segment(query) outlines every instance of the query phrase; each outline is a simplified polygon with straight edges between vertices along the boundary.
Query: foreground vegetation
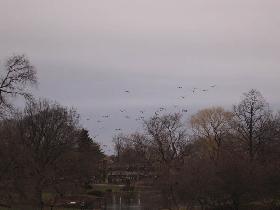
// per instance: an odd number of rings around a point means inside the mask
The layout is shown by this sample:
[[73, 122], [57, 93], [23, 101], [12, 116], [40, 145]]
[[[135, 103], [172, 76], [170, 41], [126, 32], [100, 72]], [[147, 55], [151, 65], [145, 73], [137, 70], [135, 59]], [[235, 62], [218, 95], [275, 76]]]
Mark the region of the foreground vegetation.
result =
[[[57, 103], [42, 99], [36, 99], [28, 92], [29, 88], [37, 83], [36, 69], [24, 55], [16, 55], [11, 57], [6, 61], [4, 70], [1, 72], [0, 81], [0, 194], [0, 205], [5, 206], [30, 205], [43, 208], [48, 201], [47, 196], [55, 196], [52, 202], [55, 204], [57, 200], [69, 194], [82, 192], [91, 182], [103, 179], [103, 173], [101, 161], [104, 155], [100, 148], [100, 146], [89, 137], [88, 131], [82, 128], [79, 123], [79, 116], [74, 109], [65, 107]], [[23, 97], [26, 102], [24, 110], [17, 110], [12, 102], [15, 97]]]

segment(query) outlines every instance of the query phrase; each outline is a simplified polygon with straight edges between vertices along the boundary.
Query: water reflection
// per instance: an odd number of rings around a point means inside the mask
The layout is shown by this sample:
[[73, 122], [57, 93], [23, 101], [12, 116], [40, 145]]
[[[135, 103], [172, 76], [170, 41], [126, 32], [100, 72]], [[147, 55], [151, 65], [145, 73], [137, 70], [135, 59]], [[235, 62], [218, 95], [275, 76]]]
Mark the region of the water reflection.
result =
[[112, 193], [111, 196], [111, 198], [106, 199], [106, 209], [109, 210], [142, 210], [143, 208], [141, 204], [141, 197], [140, 193]]

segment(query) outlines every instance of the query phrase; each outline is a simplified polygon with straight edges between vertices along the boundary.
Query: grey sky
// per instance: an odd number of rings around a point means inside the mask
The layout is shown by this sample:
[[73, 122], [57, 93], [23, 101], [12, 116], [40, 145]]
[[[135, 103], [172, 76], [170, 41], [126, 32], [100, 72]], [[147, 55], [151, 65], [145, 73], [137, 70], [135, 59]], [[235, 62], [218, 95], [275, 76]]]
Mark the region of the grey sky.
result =
[[[14, 53], [25, 53], [38, 69], [39, 88], [33, 93], [40, 97], [45, 97], [56, 100], [62, 104], [77, 107], [83, 118], [82, 122], [91, 132], [99, 134], [97, 140], [109, 143], [115, 128], [122, 127], [129, 131], [137, 127], [134, 119], [142, 108], [151, 113], [159, 106], [169, 107], [168, 111], [175, 111], [173, 105], [177, 104], [181, 107], [186, 107], [192, 112], [200, 108], [216, 105], [229, 106], [238, 102], [242, 93], [252, 88], [258, 88], [275, 109], [280, 105], [279, 93], [280, 65], [280, 1], [276, 0], [132, 0], [24, 0], [0, 0], [0, 57], [1, 61]], [[191, 91], [193, 86], [210, 91], [193, 96]], [[127, 108], [132, 119], [124, 119], [124, 114], [119, 112], [119, 108]], [[113, 117], [98, 124], [96, 120], [109, 112]], [[130, 95], [123, 92], [127, 89], [131, 90]], [[181, 96], [186, 96], [185, 101], [177, 98]], [[208, 88], [213, 84], [217, 84], [217, 88]], [[176, 86], [184, 86], [177, 90]], [[86, 121], [88, 115], [91, 119]]]

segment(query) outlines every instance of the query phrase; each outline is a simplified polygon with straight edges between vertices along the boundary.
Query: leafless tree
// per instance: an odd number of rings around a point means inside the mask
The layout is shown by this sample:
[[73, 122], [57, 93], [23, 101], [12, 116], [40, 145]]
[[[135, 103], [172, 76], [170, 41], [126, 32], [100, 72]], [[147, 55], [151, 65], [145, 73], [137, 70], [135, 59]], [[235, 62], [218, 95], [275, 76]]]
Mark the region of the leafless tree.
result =
[[195, 136], [198, 138], [206, 140], [208, 147], [210, 150], [210, 155], [214, 157], [214, 159], [218, 159], [221, 147], [221, 146], [224, 140], [229, 133], [230, 127], [230, 122], [232, 119], [233, 115], [230, 111], [226, 111], [221, 107], [212, 107], [214, 108], [209, 108], [201, 110], [199, 112], [192, 116], [190, 122], [191, 122], [191, 126]]
[[[75, 165], [73, 165], [74, 161], [68, 161], [76, 157], [72, 155], [77, 143], [78, 116], [74, 110], [66, 108], [54, 103], [44, 100], [28, 103], [23, 113], [16, 116], [16, 124], [14, 132], [16, 135], [16, 142], [19, 147], [17, 162], [18, 167], [22, 168], [22, 172], [20, 178], [13, 176], [15, 188], [23, 191], [24, 187], [27, 186], [27, 191], [23, 192], [27, 197], [31, 196], [37, 206], [41, 206], [43, 202], [42, 197], [43, 191], [48, 187], [54, 187], [57, 183], [65, 181], [67, 177], [71, 175], [71, 171], [75, 171]], [[71, 166], [72, 168], [67, 168], [67, 166]]]
[[251, 160], [253, 160], [260, 147], [265, 139], [264, 136], [266, 128], [271, 117], [271, 112], [268, 104], [263, 97], [259, 91], [252, 89], [248, 93], [244, 93], [244, 97], [239, 104], [233, 107], [234, 118], [233, 123], [233, 128], [237, 134], [235, 135], [241, 142], [241, 143], [245, 145], [246, 150], [247, 150]]
[[19, 147], [16, 141], [17, 136], [15, 130], [15, 122], [12, 120], [5, 119], [0, 121], [0, 203], [8, 205], [12, 202], [11, 197], [11, 193], [13, 192], [11, 182], [13, 182], [14, 174], [16, 174], [15, 171], [19, 171], [18, 168], [17, 163], [17, 159], [20, 154], [18, 154], [19, 150]]
[[117, 161], [120, 161], [121, 157], [122, 154], [125, 148], [127, 148], [127, 143], [128, 137], [121, 133], [122, 134], [119, 134], [113, 137], [113, 142], [114, 148], [116, 155]]
[[0, 113], [4, 114], [3, 113], [3, 109], [11, 109], [13, 106], [10, 100], [11, 97], [21, 96], [28, 100], [32, 100], [32, 96], [28, 89], [29, 86], [37, 84], [36, 70], [25, 55], [14, 55], [7, 59], [5, 63], [4, 68], [1, 73], [0, 80]]
[[156, 171], [157, 183], [158, 188], [162, 193], [165, 198], [166, 206], [171, 209], [179, 209], [179, 204], [177, 199], [176, 190], [178, 182], [175, 178], [178, 173], [179, 173], [181, 165], [183, 164], [185, 155], [185, 148], [187, 144], [187, 138], [186, 129], [182, 122], [182, 116], [177, 113], [160, 116], [156, 115], [154, 116], [144, 124], [147, 137], [147, 142], [149, 146], [150, 159]]
[[186, 145], [187, 141], [186, 129], [182, 122], [180, 114], [176, 113], [174, 114], [170, 114], [162, 116], [154, 115], [150, 120], [146, 121], [144, 125], [147, 135], [147, 139], [153, 152], [154, 157], [154, 161], [158, 161], [160, 163], [166, 163], [168, 164], [176, 160], [176, 161], [182, 159], [184, 149]]

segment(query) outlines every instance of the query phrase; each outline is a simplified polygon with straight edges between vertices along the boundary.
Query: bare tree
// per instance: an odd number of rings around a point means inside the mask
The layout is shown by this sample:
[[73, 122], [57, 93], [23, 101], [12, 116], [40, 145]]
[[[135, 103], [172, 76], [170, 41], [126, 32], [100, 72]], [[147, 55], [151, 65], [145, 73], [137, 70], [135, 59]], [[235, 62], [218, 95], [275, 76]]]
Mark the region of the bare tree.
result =
[[11, 202], [11, 193], [13, 193], [12, 187], [11, 183], [13, 182], [14, 175], [18, 168], [16, 161], [17, 157], [21, 154], [18, 154], [19, 150], [19, 147], [17, 143], [16, 145], [16, 138], [17, 136], [15, 130], [15, 122], [12, 120], [5, 119], [7, 120], [1, 120], [0, 123], [0, 203], [2, 204], [9, 205]]
[[28, 90], [28, 86], [37, 84], [36, 70], [25, 55], [15, 55], [7, 59], [5, 66], [0, 77], [0, 112], [4, 109], [9, 109], [13, 107], [9, 99], [12, 97], [21, 96], [28, 100], [32, 99], [32, 95]]
[[244, 97], [239, 104], [234, 106], [233, 109], [234, 114], [233, 127], [236, 133], [235, 137], [236, 136], [246, 148], [251, 159], [252, 160], [255, 156], [259, 148], [262, 144], [265, 139], [264, 137], [265, 129], [268, 124], [267, 124], [271, 117], [271, 112], [268, 104], [263, 97], [259, 91], [252, 89], [248, 93], [244, 93]]
[[122, 134], [119, 134], [113, 137], [113, 141], [114, 149], [116, 153], [117, 162], [118, 161], [120, 161], [121, 157], [122, 154], [125, 149], [126, 147], [127, 149], [127, 141], [128, 137], [121, 133]]
[[24, 189], [24, 186], [27, 186], [26, 197], [31, 196], [37, 206], [43, 205], [42, 194], [47, 187], [52, 188], [58, 183], [65, 181], [75, 170], [77, 166], [70, 163], [75, 163], [75, 156], [72, 155], [77, 144], [77, 140], [78, 116], [74, 110], [66, 108], [54, 103], [51, 103], [45, 100], [42, 100], [37, 102], [28, 103], [23, 113], [16, 116], [16, 126], [14, 132], [16, 135], [16, 142], [20, 148], [18, 154], [17, 164], [22, 170], [20, 177], [14, 177], [15, 188], [20, 189]]
[[179, 172], [182, 165], [184, 161], [185, 153], [185, 149], [187, 142], [187, 138], [185, 126], [183, 125], [180, 114], [177, 113], [160, 116], [156, 115], [149, 120], [145, 122], [145, 130], [147, 134], [147, 142], [149, 146], [150, 159], [154, 168], [155, 168], [157, 180], [157, 188], [161, 191], [165, 202], [166, 200], [166, 206], [171, 209], [179, 209], [179, 205], [176, 192], [177, 192], [178, 180], [175, 178]]
[[145, 129], [148, 136], [148, 141], [152, 150], [153, 150], [154, 160], [161, 163], [165, 162], [166, 163], [170, 163], [174, 161], [174, 160], [178, 160], [182, 159], [184, 150], [187, 142], [185, 126], [181, 123], [181, 115], [177, 113], [172, 114], [161, 116], [155, 115], [149, 120], [145, 122]]
[[209, 108], [201, 110], [197, 113], [191, 117], [191, 126], [195, 136], [199, 138], [203, 139], [207, 141], [207, 144], [210, 150], [211, 155], [213, 155], [216, 160], [219, 156], [220, 150], [223, 142], [225, 138], [228, 134], [230, 129], [230, 122], [233, 116], [234, 115], [230, 112], [226, 111], [221, 107], [212, 107], [214, 108]]

